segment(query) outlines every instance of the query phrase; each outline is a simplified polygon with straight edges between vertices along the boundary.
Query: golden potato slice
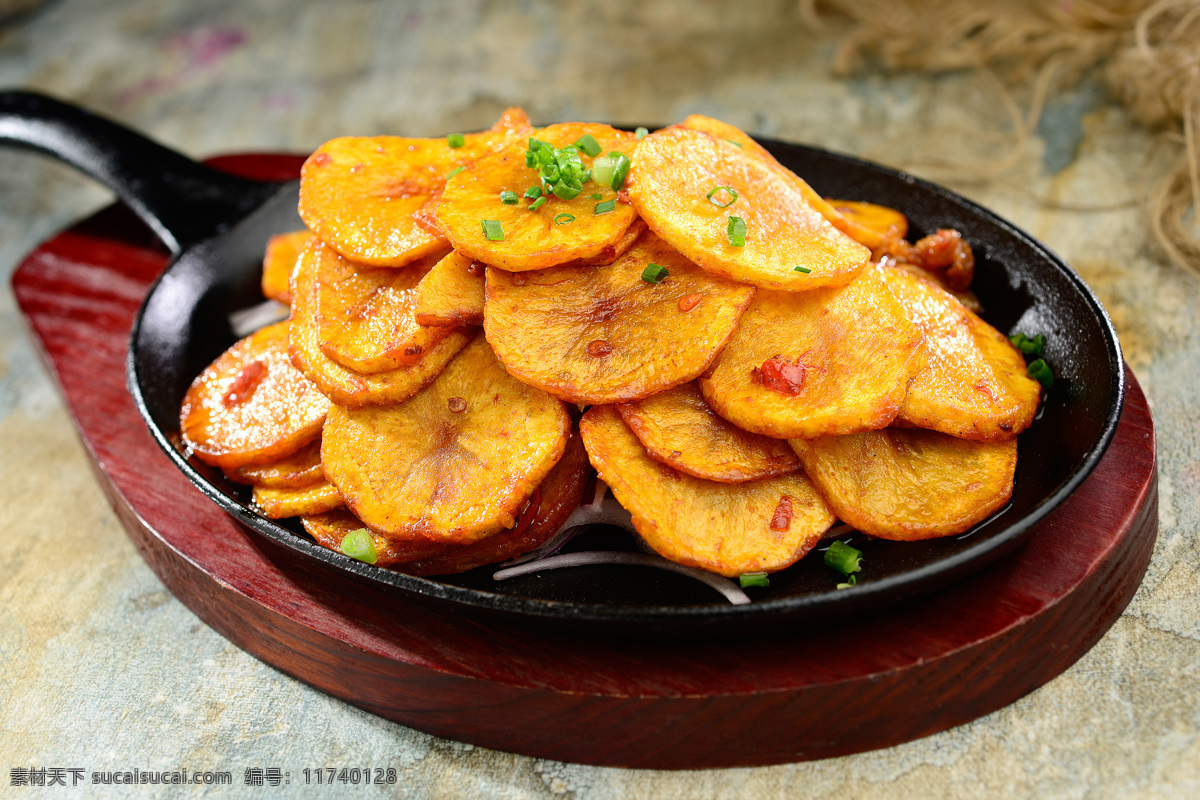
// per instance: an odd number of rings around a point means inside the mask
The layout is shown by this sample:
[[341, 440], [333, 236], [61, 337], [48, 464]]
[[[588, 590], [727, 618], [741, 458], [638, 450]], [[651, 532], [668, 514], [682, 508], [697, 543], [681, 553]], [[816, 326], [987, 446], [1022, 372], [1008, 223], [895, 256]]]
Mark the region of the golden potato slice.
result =
[[779, 438], [806, 438], [887, 427], [898, 412], [910, 377], [918, 366], [922, 334], [888, 290], [877, 267], [864, 270], [848, 287], [802, 293], [760, 292], [748, 308], [727, 347], [699, 383], [703, 396], [718, 414], [745, 430]]
[[689, 382], [644, 399], [615, 405], [623, 419], [652, 458], [691, 476], [724, 483], [736, 483], [784, 474], [799, 469], [799, 461], [784, 441], [744, 431], [718, 416], [704, 400], [695, 382]]
[[898, 421], [967, 439], [986, 440], [1013, 438], [1032, 423], [1040, 398], [1040, 385], [1028, 376], [1024, 358], [1008, 339], [942, 289], [904, 269], [885, 267], [883, 273], [890, 289], [925, 335], [926, 366], [915, 373], [899, 411]]
[[419, 537], [464, 545], [514, 525], [515, 515], [563, 453], [571, 423], [562, 402], [509, 376], [481, 336], [459, 353], [434, 382], [402, 404], [390, 408], [331, 409], [322, 436], [322, 461], [326, 475], [340, 490], [352, 511], [371, 529], [386, 536], [402, 538]]
[[[597, 204], [617, 199], [617, 192], [592, 182], [584, 183], [582, 192], [570, 201], [552, 196], [536, 211], [529, 210], [531, 202], [523, 197], [526, 190], [539, 184], [539, 171], [525, 166], [526, 141], [520, 141], [479, 160], [448, 180], [436, 213], [445, 235], [459, 252], [479, 261], [511, 271], [540, 269], [578, 260], [599, 257], [618, 244], [637, 215], [631, 206], [618, 201], [611, 212], [595, 214]], [[635, 135], [595, 123], [565, 123], [538, 130], [536, 138], [559, 148], [572, 144], [586, 135], [592, 135], [604, 153], [619, 151], [630, 155], [636, 143]], [[500, 224], [503, 238], [499, 240], [488, 239], [481, 223], [486, 219]], [[502, 191], [513, 191], [522, 199], [515, 205], [504, 205], [499, 198]], [[593, 159], [581, 151], [583, 166], [590, 170]]]
[[481, 133], [465, 134], [463, 146], [451, 147], [447, 138], [428, 139], [387, 136], [338, 138], [325, 143], [305, 161], [301, 175], [299, 212], [308, 227], [340, 253], [353, 261], [378, 266], [400, 266], [445, 247], [445, 239], [419, 225], [412, 217], [443, 188], [449, 173], [512, 141], [519, 141], [533, 130], [522, 110], [509, 108], [492, 129]]
[[819, 213], [835, 227], [852, 238], [870, 248], [878, 246], [882, 240], [878, 232], [858, 218], [844, 213], [842, 209], [834, 206], [833, 202], [822, 197], [803, 180], [781, 164], [764, 148], [749, 135], [732, 125], [706, 116], [695, 114], [686, 118], [678, 127], [702, 131], [717, 139], [741, 148], [746, 153], [758, 158], [785, 178], [809, 203]]
[[264, 258], [262, 279], [261, 280], [262, 292], [265, 298], [288, 304], [292, 303], [289, 285], [290, 276], [298, 258], [312, 234], [307, 229], [273, 236], [269, 239]]
[[349, 369], [329, 358], [321, 349], [316, 309], [316, 267], [329, 248], [314, 237], [299, 259], [292, 277], [292, 325], [289, 350], [294, 365], [336, 403], [351, 408], [399, 403], [414, 394], [438, 375], [444, 367], [474, 336], [456, 329], [421, 354], [420, 360], [396, 369], [366, 374]]
[[932, 431], [891, 428], [884, 430], [806, 440], [789, 440], [822, 496], [842, 521], [872, 536], [896, 540], [916, 540], [962, 533], [1000, 509], [1011, 496], [1017, 456], [1016, 441], [971, 442]]
[[829, 198], [826, 202], [846, 219], [877, 234], [876, 241], [863, 243], [872, 248], [881, 244], [885, 238], [893, 237], [903, 239], [908, 235], [908, 221], [905, 215], [896, 209], [868, 202], [835, 199]]
[[[848, 284], [868, 263], [870, 250], [839, 231], [820, 215], [783, 175], [754, 156], [705, 133], [685, 128], [668, 128], [643, 137], [635, 151], [625, 190], [648, 226], [697, 265], [728, 278], [764, 288], [798, 292]], [[730, 221], [736, 217], [745, 223], [744, 246], [734, 246], [729, 230]]]
[[433, 266], [416, 286], [414, 314], [417, 322], [422, 325], [482, 325], [484, 317], [484, 283], [485, 265], [453, 250]]
[[345, 507], [343, 499], [335, 487], [325, 479], [309, 486], [298, 488], [272, 488], [255, 486], [253, 490], [253, 501], [262, 515], [271, 519], [278, 519], [322, 513]]
[[685, 475], [650, 458], [613, 406], [595, 406], [584, 415], [580, 428], [590, 460], [621, 505], [631, 513], [634, 528], [653, 550], [672, 561], [728, 576], [783, 569], [802, 558], [834, 522], [834, 516], [803, 472], [735, 484], [719, 483]]
[[519, 556], [536, 548], [552, 537], [579, 504], [587, 477], [587, 457], [579, 437], [576, 433], [568, 443], [564, 454], [531, 497], [512, 528], [504, 530], [473, 543], [462, 545], [448, 544], [421, 539], [401, 540], [386, 538], [365, 528], [363, 522], [346, 510], [303, 518], [304, 527], [319, 543], [333, 550], [340, 550], [342, 539], [352, 531], [363, 529], [368, 531], [375, 547], [377, 565], [416, 575], [442, 575], [459, 573]]
[[969, 310], [978, 315], [983, 314], [983, 308], [981, 302], [972, 290], [955, 290], [948, 286], [944, 279], [944, 272], [936, 272], [908, 262], [891, 259], [880, 261], [887, 266], [905, 270], [921, 278], [946, 291], [952, 295]]
[[317, 387], [292, 365], [287, 351], [290, 323], [285, 321], [264, 328], [237, 342], [208, 367], [193, 381], [182, 401], [180, 427], [185, 444], [201, 461], [224, 468], [270, 463], [297, 451], [319, 435], [329, 403]]
[[[648, 232], [622, 257], [608, 267], [561, 266], [535, 272], [515, 273], [489, 268], [487, 274], [484, 330], [499, 359], [513, 375], [564, 400], [582, 404], [605, 403], [642, 398], [699, 376], [725, 344], [755, 291], [698, 269], [659, 238]], [[643, 272], [651, 262], [667, 269], [669, 276], [657, 284], [642, 279]]]
[[423, 354], [455, 330], [454, 326], [426, 326], [418, 323], [414, 316], [418, 284], [428, 271], [445, 254], [440, 252], [422, 258], [402, 269], [374, 268], [356, 265], [329, 248], [320, 248], [316, 253], [315, 317], [320, 348], [325, 355], [349, 369], [363, 373], [375, 373], [407, 366], [421, 360]]
[[296, 452], [280, 460], [264, 465], [232, 468], [225, 471], [228, 478], [233, 481], [265, 488], [288, 489], [298, 489], [310, 486], [323, 480], [324, 476], [320, 461], [320, 440], [316, 439]]
[[622, 255], [627, 252], [648, 229], [645, 221], [636, 217], [619, 241], [612, 245], [607, 246], [597, 255], [570, 263], [581, 266], [607, 266], [613, 263]]

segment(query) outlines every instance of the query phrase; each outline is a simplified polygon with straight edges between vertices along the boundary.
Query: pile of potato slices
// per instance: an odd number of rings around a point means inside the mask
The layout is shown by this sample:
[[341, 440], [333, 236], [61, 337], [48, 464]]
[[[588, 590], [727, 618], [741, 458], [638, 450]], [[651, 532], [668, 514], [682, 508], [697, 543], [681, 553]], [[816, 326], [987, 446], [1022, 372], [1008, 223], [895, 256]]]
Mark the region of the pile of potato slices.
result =
[[590, 122], [533, 127], [522, 110], [511, 109], [489, 131], [438, 138], [348, 137], [326, 142], [303, 165], [299, 211], [308, 229], [273, 238], [264, 260], [263, 293], [290, 306], [290, 317], [238, 342], [195, 379], [181, 406], [181, 433], [192, 455], [253, 489], [253, 502], [269, 518], [299, 517], [316, 542], [366, 561], [417, 575], [451, 574], [512, 558], [541, 546], [572, 515], [593, 469], [625, 508], [645, 545], [671, 561], [727, 576], [783, 570], [805, 555], [839, 520], [872, 537], [913, 541], [964, 532], [1002, 507], [1011, 496], [1019, 433], [1032, 423], [1041, 395], [1018, 349], [977, 315], [971, 247], [958, 231], [942, 230], [910, 243], [904, 214], [880, 205], [822, 198], [741, 130], [698, 115], [663, 130], [629, 132]]

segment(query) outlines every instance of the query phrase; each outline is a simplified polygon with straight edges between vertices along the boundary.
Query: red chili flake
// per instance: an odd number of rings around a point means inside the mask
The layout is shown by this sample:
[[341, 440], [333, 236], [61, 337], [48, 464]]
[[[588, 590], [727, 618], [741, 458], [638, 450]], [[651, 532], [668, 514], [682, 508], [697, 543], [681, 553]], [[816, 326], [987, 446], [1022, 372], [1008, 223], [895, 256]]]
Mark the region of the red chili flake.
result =
[[224, 404], [228, 409], [249, 399], [265, 377], [268, 371], [265, 363], [260, 360], [255, 360], [241, 369], [235, 377], [223, 399]]
[[774, 512], [769, 524], [770, 529], [774, 531], [787, 531], [790, 527], [793, 517], [793, 507], [789, 496], [782, 496]]
[[617, 199], [619, 203], [627, 205], [631, 205], [631, 201], [630, 197], [624, 189], [618, 191], [617, 195]]
[[990, 386], [985, 381], [981, 380], [973, 385], [973, 389], [988, 398], [989, 401], [995, 402], [995, 396]]
[[472, 261], [467, 267], [468, 274], [477, 277], [484, 276], [486, 267], [485, 265], [479, 262]]
[[452, 397], [448, 399], [448, 407], [451, 412], [456, 414], [464, 412], [467, 407], [467, 402], [464, 398], [458, 397]]
[[613, 350], [612, 345], [604, 340], [594, 340], [586, 346], [586, 352], [593, 357], [604, 357], [610, 354]]
[[914, 251], [920, 265], [930, 269], [944, 268], [952, 264], [962, 235], [956, 230], [950, 229], [939, 229], [936, 233], [922, 238], [913, 244]]
[[322, 152], [314, 155], [310, 160], [313, 165], [318, 166], [325, 166], [331, 161], [331, 157], [326, 153]]
[[806, 379], [807, 367], [802, 363], [789, 361], [779, 356], [775, 356], [762, 363], [758, 371], [758, 378], [762, 385], [771, 390], [790, 396], [798, 395], [803, 388]]
[[678, 308], [680, 312], [685, 313], [689, 312], [698, 306], [704, 296], [700, 294], [690, 294], [680, 298], [678, 302]]

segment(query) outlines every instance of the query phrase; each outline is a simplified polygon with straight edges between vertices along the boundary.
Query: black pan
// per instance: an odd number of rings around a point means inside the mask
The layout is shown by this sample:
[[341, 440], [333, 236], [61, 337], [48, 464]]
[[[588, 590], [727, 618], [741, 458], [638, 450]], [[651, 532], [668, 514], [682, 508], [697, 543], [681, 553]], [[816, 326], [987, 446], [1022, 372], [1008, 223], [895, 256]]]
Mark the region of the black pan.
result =
[[[545, 572], [497, 584], [489, 567], [446, 578], [416, 578], [367, 565], [316, 545], [298, 527], [273, 523], [252, 511], [246, 491], [187, 459], [176, 446], [180, 400], [193, 378], [234, 341], [228, 315], [261, 301], [259, 274], [264, 247], [271, 234], [300, 228], [297, 182], [270, 184], [229, 177], [164, 148], [127, 129], [82, 110], [42, 96], [15, 92], [0, 94], [0, 141], [40, 150], [74, 165], [109, 186], [151, 226], [173, 252], [172, 262], [151, 289], [136, 320], [128, 349], [128, 386], [154, 438], [194, 486], [256, 532], [372, 586], [457, 613], [584, 635], [699, 637], [776, 633], [882, 611], [960, 581], [1018, 546], [1035, 525], [1081, 484], [1098, 462], [1114, 434], [1124, 395], [1123, 361], [1115, 332], [1102, 306], [1078, 275], [1048, 248], [1014, 226], [948, 190], [869, 162], [801, 145], [762, 140], [764, 146], [823, 195], [877, 202], [903, 210], [917, 236], [945, 227], [961, 230], [977, 257], [975, 288], [990, 322], [1005, 333], [1047, 334], [1046, 357], [1057, 378], [1033, 427], [1020, 436], [1015, 492], [1007, 508], [966, 534], [930, 542], [898, 543], [850, 537], [865, 554], [860, 584], [838, 591], [837, 580], [816, 553], [771, 579], [769, 588], [752, 589], [753, 604], [733, 606], [691, 579], [644, 567], [598, 566]], [[572, 542], [573, 548], [634, 549], [627, 533], [598, 527]]]

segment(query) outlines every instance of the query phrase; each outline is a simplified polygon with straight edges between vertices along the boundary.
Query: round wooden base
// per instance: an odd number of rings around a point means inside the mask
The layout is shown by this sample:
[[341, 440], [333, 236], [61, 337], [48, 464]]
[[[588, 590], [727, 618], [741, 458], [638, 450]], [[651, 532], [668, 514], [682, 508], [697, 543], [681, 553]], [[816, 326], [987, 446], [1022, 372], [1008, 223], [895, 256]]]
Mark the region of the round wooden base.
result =
[[[530, 756], [601, 765], [653, 768], [751, 766], [829, 757], [894, 745], [949, 728], [1001, 708], [1061, 673], [1095, 643], [1126, 607], [1145, 572], [1158, 527], [1154, 429], [1145, 399], [1133, 375], [1116, 437], [1100, 465], [1076, 494], [1043, 521], [1025, 546], [958, 586], [879, 616], [827, 629], [749, 640], [673, 643], [597, 639], [536, 633], [460, 618], [369, 589], [250, 532], [209, 501], [173, 468], [148, 434], [123, 383], [128, 330], [142, 296], [167, 257], [130, 214], [114, 207], [46, 243], [26, 260], [13, 278], [15, 295], [55, 374], [111, 502], [143, 556], [172, 592], [215, 629], [246, 651], [327, 693], [404, 725], [453, 739]], [[222, 160], [218, 165], [261, 179], [294, 175], [300, 161], [288, 156], [246, 156]]]

